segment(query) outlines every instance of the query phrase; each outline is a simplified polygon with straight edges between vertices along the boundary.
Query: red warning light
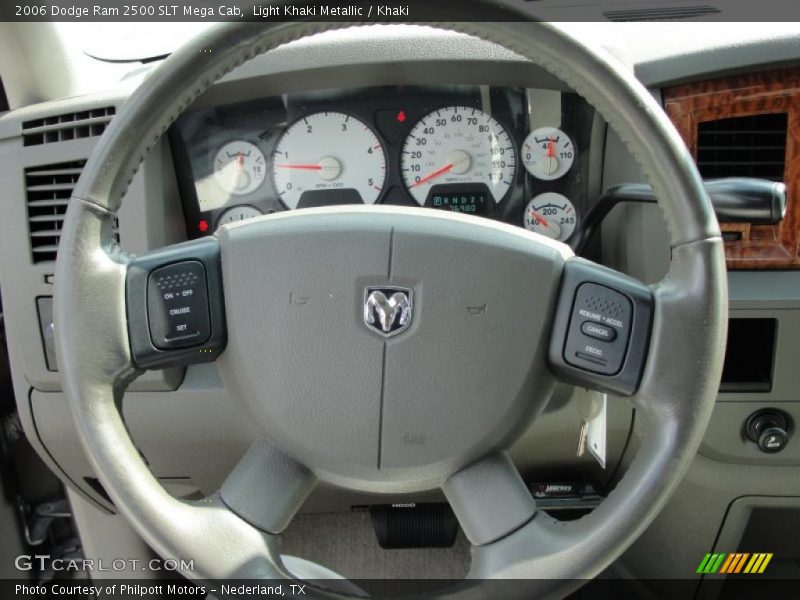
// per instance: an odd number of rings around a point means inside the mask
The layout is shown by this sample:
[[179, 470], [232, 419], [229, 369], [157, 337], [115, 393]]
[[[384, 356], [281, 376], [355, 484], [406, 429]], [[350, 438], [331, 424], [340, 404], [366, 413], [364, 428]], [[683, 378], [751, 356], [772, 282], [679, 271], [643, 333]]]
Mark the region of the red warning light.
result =
[[402, 123], [406, 121], [407, 117], [404, 111], [400, 110], [397, 114], [396, 119], [399, 123]]
[[200, 232], [205, 233], [209, 228], [208, 222], [207, 221], [203, 219], [204, 220], [200, 220], [198, 224], [198, 228]]

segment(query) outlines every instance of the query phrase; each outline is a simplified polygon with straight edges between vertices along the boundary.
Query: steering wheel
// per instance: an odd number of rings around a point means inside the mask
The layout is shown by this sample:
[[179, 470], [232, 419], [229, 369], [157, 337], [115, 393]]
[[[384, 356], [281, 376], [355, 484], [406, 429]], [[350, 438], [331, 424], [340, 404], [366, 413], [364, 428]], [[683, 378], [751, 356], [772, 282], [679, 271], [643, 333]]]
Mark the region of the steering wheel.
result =
[[[114, 242], [111, 226], [136, 169], [168, 127], [208, 86], [243, 62], [276, 46], [346, 24], [310, 22], [217, 25], [181, 48], [155, 69], [122, 107], [88, 161], [70, 203], [58, 255], [55, 321], [64, 386], [85, 451], [118, 510], [161, 556], [195, 561], [187, 577], [293, 579], [280, 557], [280, 535], [317, 481], [368, 492], [411, 492], [442, 488], [474, 550], [470, 578], [528, 579], [518, 592], [525, 596], [562, 595], [601, 572], [627, 548], [657, 515], [687, 470], [709, 420], [720, 376], [726, 329], [727, 296], [723, 246], [715, 217], [690, 155], [658, 104], [633, 76], [609, 58], [548, 24], [531, 22], [521, 13], [517, 22], [440, 22], [435, 27], [465, 33], [506, 47], [554, 74], [591, 102], [626, 143], [653, 186], [670, 228], [672, 257], [669, 274], [654, 287], [573, 255], [566, 245], [490, 220], [424, 209], [340, 206], [282, 213], [223, 227], [213, 236], [165, 248], [137, 258], [123, 254]], [[127, 385], [145, 368], [215, 360], [227, 394], [263, 432], [217, 493], [199, 502], [182, 502], [170, 496], [154, 478], [128, 435], [118, 408]], [[559, 522], [540, 511], [504, 449], [542, 412], [558, 380], [629, 397], [643, 427], [642, 445], [624, 477], [597, 509], [577, 521]], [[183, 336], [164, 333], [172, 326], [163, 291], [190, 290], [196, 319]], [[581, 330], [586, 321], [612, 328], [616, 342], [590, 341]], [[473, 4], [490, 15], [496, 4], [484, 0]], [[469, 256], [469, 272], [453, 257]], [[459, 18], [454, 7], [441, 16]]]

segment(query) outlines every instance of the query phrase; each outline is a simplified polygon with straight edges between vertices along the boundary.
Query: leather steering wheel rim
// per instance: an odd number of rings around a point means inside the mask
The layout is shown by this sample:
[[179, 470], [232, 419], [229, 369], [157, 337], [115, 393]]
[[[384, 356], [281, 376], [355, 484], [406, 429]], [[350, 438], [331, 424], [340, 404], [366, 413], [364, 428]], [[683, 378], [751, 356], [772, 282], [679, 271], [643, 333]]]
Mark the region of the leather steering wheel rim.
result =
[[[655, 306], [648, 357], [639, 389], [631, 401], [642, 417], [645, 435], [639, 452], [619, 485], [594, 512], [575, 522], [557, 523], [541, 513], [494, 540], [474, 545], [471, 577], [530, 579], [525, 594], [563, 595], [603, 570], [632, 543], [657, 514], [677, 486], [697, 450], [712, 411], [722, 366], [727, 316], [727, 295], [724, 257], [718, 225], [696, 169], [680, 138], [650, 93], [612, 59], [547, 24], [530, 22], [520, 13], [520, 22], [436, 23], [435, 27], [466, 33], [508, 48], [553, 73], [586, 98], [619, 134], [650, 180], [667, 220], [671, 236], [672, 260], [668, 276], [652, 289]], [[193, 559], [195, 570], [185, 575], [196, 578], [248, 578], [293, 579], [280, 562], [279, 535], [260, 530], [229, 510], [217, 495], [191, 505], [170, 497], [151, 474], [128, 435], [119, 410], [125, 388], [138, 373], [131, 358], [126, 320], [125, 282], [128, 259], [115, 245], [110, 227], [132, 177], [149, 150], [187, 106], [218, 79], [243, 62], [274, 47], [345, 24], [306, 23], [225, 24], [212, 28], [170, 56], [143, 82], [118, 113], [88, 161], [70, 203], [57, 261], [55, 305], [56, 338], [65, 389], [83, 445], [95, 470], [120, 511], [149, 544], [164, 557]], [[300, 467], [281, 455], [265, 451], [275, 471], [291, 474]], [[473, 4], [491, 12], [495, 5], [483, 0]], [[493, 461], [505, 470], [509, 459], [501, 457]]]

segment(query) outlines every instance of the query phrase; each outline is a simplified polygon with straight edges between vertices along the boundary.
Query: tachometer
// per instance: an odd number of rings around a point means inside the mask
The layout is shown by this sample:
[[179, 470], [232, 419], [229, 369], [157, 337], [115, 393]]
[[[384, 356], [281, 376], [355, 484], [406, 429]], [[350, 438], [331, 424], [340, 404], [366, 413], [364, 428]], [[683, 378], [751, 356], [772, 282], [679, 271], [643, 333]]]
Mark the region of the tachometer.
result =
[[479, 186], [486, 189], [496, 204], [503, 199], [513, 182], [516, 168], [516, 156], [513, 142], [504, 127], [495, 119], [479, 109], [463, 106], [449, 106], [432, 112], [420, 120], [408, 134], [402, 151], [401, 168], [403, 178], [409, 191], [418, 204], [426, 205], [431, 192], [458, 193], [462, 186], [471, 193], [476, 193], [475, 187]]
[[322, 205], [360, 203], [372, 204], [377, 200], [383, 188], [386, 174], [386, 160], [383, 146], [370, 128], [361, 120], [341, 112], [319, 112], [305, 116], [286, 129], [278, 141], [272, 156], [272, 168], [274, 184], [281, 200], [290, 209]]

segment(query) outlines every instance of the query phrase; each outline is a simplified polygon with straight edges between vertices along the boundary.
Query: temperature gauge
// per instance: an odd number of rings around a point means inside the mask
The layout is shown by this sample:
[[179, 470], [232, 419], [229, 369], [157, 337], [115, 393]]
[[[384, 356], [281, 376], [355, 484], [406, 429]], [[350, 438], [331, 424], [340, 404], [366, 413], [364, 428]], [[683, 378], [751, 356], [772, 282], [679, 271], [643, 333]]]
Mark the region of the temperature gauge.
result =
[[526, 206], [523, 217], [523, 223], [526, 229], [560, 241], [567, 241], [574, 232], [577, 222], [577, 217], [575, 209], [571, 201], [563, 195], [553, 192], [545, 192], [534, 197]]
[[569, 136], [561, 130], [553, 127], [542, 127], [531, 132], [523, 142], [522, 153], [523, 164], [531, 175], [542, 180], [555, 180], [566, 174], [572, 166], [575, 156], [575, 148]]

